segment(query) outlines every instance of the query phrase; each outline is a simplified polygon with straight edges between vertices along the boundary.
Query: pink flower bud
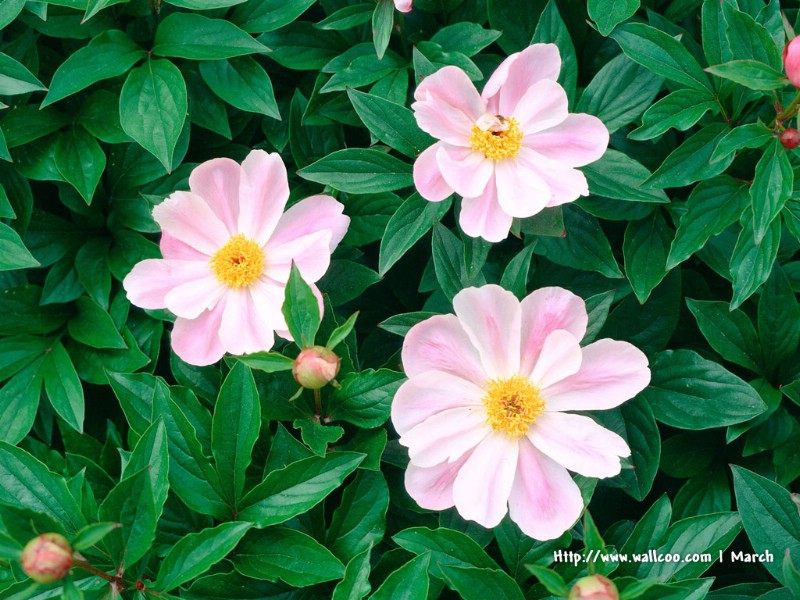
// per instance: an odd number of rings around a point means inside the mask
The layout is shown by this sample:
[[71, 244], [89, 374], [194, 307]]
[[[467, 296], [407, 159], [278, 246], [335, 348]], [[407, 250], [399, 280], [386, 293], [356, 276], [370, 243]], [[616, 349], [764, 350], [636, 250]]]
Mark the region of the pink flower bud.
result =
[[315, 346], [302, 350], [296, 359], [292, 369], [295, 380], [303, 387], [309, 389], [320, 389], [335, 378], [339, 370], [340, 358], [332, 351], [322, 346]]
[[783, 61], [785, 71], [790, 81], [795, 87], [800, 88], [800, 37], [794, 37], [785, 47], [783, 53]]
[[780, 141], [784, 148], [788, 149], [792, 149], [797, 148], [800, 144], [800, 133], [796, 129], [790, 128], [786, 128], [780, 136]]
[[33, 539], [25, 546], [21, 558], [21, 565], [24, 572], [36, 582], [44, 584], [54, 582], [64, 577], [73, 566], [73, 553], [69, 542], [61, 535], [54, 533], [46, 533]]
[[607, 578], [601, 575], [591, 575], [579, 579], [572, 588], [569, 594], [568, 600], [619, 600], [619, 593], [614, 583]]

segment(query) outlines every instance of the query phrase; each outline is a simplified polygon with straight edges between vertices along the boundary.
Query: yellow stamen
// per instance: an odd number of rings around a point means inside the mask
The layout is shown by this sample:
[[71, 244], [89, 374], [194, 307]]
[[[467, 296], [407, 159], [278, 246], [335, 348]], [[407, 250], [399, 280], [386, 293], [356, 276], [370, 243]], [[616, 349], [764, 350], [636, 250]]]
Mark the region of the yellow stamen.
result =
[[530, 426], [544, 411], [545, 403], [541, 397], [539, 389], [526, 377], [516, 374], [507, 379], [490, 379], [487, 393], [483, 400], [487, 413], [487, 423], [496, 431], [506, 432], [510, 437], [519, 438], [526, 434]]
[[[512, 117], [506, 118], [499, 115], [489, 119], [484, 119], [472, 127], [470, 139], [470, 143], [473, 150], [480, 152], [487, 158], [491, 160], [501, 160], [514, 157], [518, 154], [522, 144], [523, 133], [519, 128], [517, 120]], [[488, 121], [494, 122], [487, 127]]]
[[220, 249], [216, 252], [210, 260], [210, 268], [219, 281], [231, 287], [245, 287], [254, 282], [261, 274], [264, 268], [264, 253], [255, 241], [247, 238], [241, 233], [235, 235]]

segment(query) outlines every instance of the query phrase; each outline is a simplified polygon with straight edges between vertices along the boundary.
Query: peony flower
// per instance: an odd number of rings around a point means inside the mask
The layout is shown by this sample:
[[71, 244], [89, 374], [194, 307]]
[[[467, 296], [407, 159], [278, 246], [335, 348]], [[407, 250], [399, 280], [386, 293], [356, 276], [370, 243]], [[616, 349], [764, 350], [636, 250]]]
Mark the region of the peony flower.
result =
[[394, 0], [395, 7], [398, 11], [406, 13], [411, 11], [412, 7], [412, 0]]
[[583, 300], [562, 288], [550, 287], [534, 291], [520, 303], [513, 294], [495, 285], [464, 289], [453, 300], [455, 315], [437, 315], [412, 327], [403, 344], [402, 360], [408, 380], [397, 390], [390, 415], [411, 460], [404, 479], [408, 493], [422, 508], [441, 510], [455, 506], [461, 516], [489, 528], [498, 525], [507, 512], [525, 534], [540, 540], [555, 539], [572, 526], [583, 510], [581, 493], [567, 470], [595, 478], [612, 477], [620, 472], [620, 458], [631, 453], [622, 437], [604, 428], [589, 417], [568, 412], [610, 409], [641, 392], [651, 379], [644, 353], [626, 342], [603, 339], [581, 348], [578, 343], [587, 330], [587, 313]]
[[556, 81], [561, 65], [558, 48], [552, 44], [534, 44], [521, 52], [513, 54], [500, 64], [479, 94], [464, 71], [454, 66], [447, 66], [424, 79], [415, 92], [416, 102], [412, 104], [419, 127], [439, 140], [420, 154], [414, 165], [414, 182], [420, 194], [429, 201], [440, 201], [455, 192], [463, 197], [459, 223], [466, 234], [495, 242], [506, 239], [514, 217], [529, 217], [548, 207], [570, 202], [589, 193], [586, 177], [575, 168], [592, 162], [603, 156], [609, 140], [608, 131], [599, 119], [587, 114], [569, 114], [566, 92]]
[[177, 316], [172, 334], [172, 348], [182, 360], [195, 365], [208, 365], [221, 359], [225, 352], [242, 354], [271, 349], [275, 333], [287, 339], [291, 338], [281, 311], [292, 261], [321, 301], [321, 296], [314, 284], [327, 270], [332, 252], [345, 234], [349, 221], [342, 213], [343, 205], [328, 195], [315, 195], [299, 202], [283, 213], [289, 194], [286, 169], [279, 155], [254, 149], [240, 164], [226, 158], [213, 159], [195, 167], [189, 178], [190, 192], [175, 192], [153, 209], [153, 216], [162, 229], [161, 248], [164, 259], [151, 259], [139, 262], [122, 282], [131, 303], [146, 309], [168, 309]]
[[302, 387], [308, 389], [319, 389], [335, 379], [340, 367], [340, 358], [330, 349], [320, 346], [312, 346], [302, 350], [295, 360], [292, 370], [295, 381]]
[[785, 71], [789, 80], [796, 88], [800, 88], [800, 38], [796, 37], [787, 43], [783, 51], [783, 61]]
[[598, 574], [583, 577], [576, 582], [571, 589], [567, 600], [619, 600], [619, 593], [615, 584], [607, 578]]
[[54, 533], [47, 533], [38, 536], [28, 542], [23, 550], [20, 560], [23, 572], [36, 582], [42, 584], [51, 583], [63, 579], [73, 566], [73, 552], [68, 540], [61, 535]]

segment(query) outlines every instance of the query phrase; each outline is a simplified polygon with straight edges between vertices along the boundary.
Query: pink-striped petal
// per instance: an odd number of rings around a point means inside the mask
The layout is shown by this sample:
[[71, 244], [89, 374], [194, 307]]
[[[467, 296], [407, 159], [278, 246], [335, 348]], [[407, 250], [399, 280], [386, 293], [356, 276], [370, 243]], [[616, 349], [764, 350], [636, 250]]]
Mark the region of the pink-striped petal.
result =
[[539, 450], [567, 469], [588, 477], [603, 478], [615, 476], [621, 471], [620, 457], [629, 456], [630, 450], [624, 439], [615, 433], [597, 424], [589, 417], [569, 413], [547, 412], [538, 417], [527, 435], [532, 444]]
[[568, 101], [565, 90], [555, 81], [544, 79], [532, 85], [520, 99], [518, 105], [512, 108], [501, 108], [501, 111], [508, 110], [502, 114], [512, 115], [518, 121], [520, 130], [524, 133], [526, 138], [534, 133], [553, 128], [563, 122], [568, 116]]
[[454, 190], [446, 182], [442, 176], [436, 157], [437, 151], [442, 142], [438, 142], [425, 149], [417, 158], [413, 167], [413, 171], [414, 185], [422, 197], [429, 201], [438, 202], [443, 200], [453, 194]]
[[485, 105], [473, 84], [463, 70], [454, 66], [447, 66], [422, 80], [415, 92], [416, 103], [411, 104], [419, 127], [436, 138], [458, 146], [468, 146], [471, 129], [475, 122], [485, 111]]
[[229, 240], [230, 236], [226, 227], [203, 198], [192, 193], [179, 191], [172, 194], [161, 203], [155, 206], [153, 210], [154, 218], [164, 232], [181, 241], [198, 251], [206, 255], [211, 256]]
[[500, 114], [511, 115], [511, 111], [502, 112], [508, 108], [515, 108], [527, 90], [533, 85], [542, 79], [557, 80], [561, 67], [561, 58], [557, 47], [553, 44], [533, 44], [521, 52], [513, 54], [504, 60], [494, 72], [485, 86], [482, 93], [483, 100], [494, 101]]
[[530, 374], [530, 378], [539, 389], [544, 389], [576, 373], [580, 369], [583, 356], [578, 340], [570, 332], [560, 329], [551, 332], [545, 339], [538, 358]]
[[520, 303], [512, 293], [496, 285], [486, 285], [479, 288], [468, 288], [459, 292], [453, 299], [453, 306], [462, 326], [480, 355], [485, 371], [492, 378], [512, 376], [519, 371], [519, 361], [521, 314]]
[[252, 150], [242, 163], [238, 195], [239, 201], [239, 210], [237, 222], [237, 230], [249, 238], [254, 239], [261, 247], [267, 242], [280, 219], [289, 196], [289, 192], [287, 172], [280, 155], [276, 153], [270, 154], [262, 150]]
[[[497, 199], [500, 206], [505, 213], [513, 217], [524, 218], [532, 216], [538, 213], [546, 207], [552, 195], [549, 185], [535, 170], [531, 169], [521, 160], [510, 158], [496, 162], [495, 173], [495, 178], [497, 189]], [[521, 153], [527, 149], [522, 148]]]
[[238, 355], [269, 350], [274, 342], [272, 324], [261, 311], [256, 308], [256, 299], [249, 288], [240, 288], [227, 291], [225, 306], [220, 324], [219, 336], [226, 351], [231, 354]]
[[494, 161], [487, 159], [484, 155], [469, 148], [458, 148], [441, 145], [436, 152], [436, 157], [443, 179], [455, 192], [464, 197], [476, 197], [483, 193], [492, 178], [494, 171]]
[[179, 317], [187, 319], [195, 319], [203, 312], [213, 308], [229, 288], [209, 272], [205, 277], [190, 280], [175, 286], [165, 294], [164, 299], [166, 308]]
[[526, 535], [538, 540], [548, 540], [558, 538], [576, 522], [583, 510], [583, 501], [578, 487], [572, 479], [566, 469], [534, 448], [527, 439], [523, 438], [519, 443], [519, 457], [516, 475], [509, 499], [509, 511], [510, 517]]
[[287, 282], [290, 274], [292, 261], [296, 264], [304, 280], [310, 284], [320, 279], [326, 272], [330, 264], [330, 231], [322, 230], [301, 237], [290, 239], [281, 243], [270, 241], [265, 248], [265, 273], [272, 279], [283, 283]]
[[546, 410], [560, 412], [574, 410], [603, 410], [613, 408], [633, 397], [645, 388], [650, 383], [650, 374], [647, 358], [638, 348], [626, 342], [607, 339], [601, 339], [583, 348], [583, 359], [580, 370], [575, 374], [543, 390], [542, 395], [546, 401]]
[[459, 223], [463, 231], [468, 235], [475, 238], [480, 237], [489, 242], [496, 243], [507, 238], [514, 219], [502, 209], [498, 202], [496, 183], [493, 178], [487, 186], [485, 192], [478, 197], [463, 197], [459, 219]]
[[301, 238], [324, 231], [329, 232], [328, 251], [329, 255], [335, 249], [346, 233], [351, 218], [343, 214], [344, 206], [332, 197], [327, 195], [314, 195], [298, 202], [289, 208], [280, 219], [269, 241], [270, 247], [288, 243]]
[[172, 332], [171, 340], [173, 352], [186, 363], [197, 366], [205, 366], [218, 362], [223, 356], [225, 351], [219, 336], [219, 329], [225, 302], [224, 298], [211, 310], [203, 313], [195, 319], [187, 319], [179, 318], [175, 321]]
[[406, 468], [405, 477], [405, 486], [408, 493], [417, 503], [420, 507], [430, 510], [444, 510], [454, 505], [453, 494], [453, 483], [464, 463], [471, 454], [471, 450], [455, 461], [442, 463], [433, 467], [422, 468], [410, 463]]
[[176, 285], [180, 285], [209, 277], [210, 273], [207, 261], [196, 261], [153, 259], [148, 259], [136, 264], [123, 281], [123, 286], [131, 303], [145, 309], [163, 309], [167, 307], [165, 297]]
[[490, 528], [497, 526], [508, 511], [508, 501], [514, 481], [518, 456], [518, 442], [504, 433], [492, 432], [478, 445], [459, 471], [453, 485], [453, 499], [458, 512], [463, 518], [475, 521], [485, 527]]
[[207, 262], [210, 258], [208, 254], [204, 254], [185, 243], [173, 237], [166, 232], [162, 232], [159, 246], [164, 259], [175, 260], [186, 260]]
[[584, 114], [570, 114], [564, 121], [545, 130], [531, 131], [525, 130], [524, 144], [539, 153], [554, 161], [570, 167], [582, 166], [598, 160], [606, 151], [609, 140], [609, 133], [604, 124], [595, 116]]
[[485, 391], [471, 382], [443, 371], [427, 371], [409, 379], [400, 386], [396, 393], [391, 405], [391, 416], [394, 427], [399, 434], [403, 435], [432, 416], [443, 411], [455, 408], [480, 406]]
[[536, 290], [521, 301], [522, 328], [521, 362], [520, 369], [521, 373], [530, 373], [537, 361], [545, 340], [550, 333], [559, 329], [568, 331], [578, 340], [582, 339], [586, 332], [588, 320], [585, 304], [582, 298], [560, 287], [547, 287]]
[[421, 467], [431, 467], [446, 461], [456, 460], [483, 440], [490, 430], [485, 420], [485, 411], [480, 407], [459, 407], [437, 413], [401, 436], [400, 443], [409, 448], [409, 457], [412, 463]]
[[228, 158], [217, 158], [202, 163], [193, 169], [189, 178], [190, 190], [204, 199], [216, 215], [219, 220], [225, 225], [230, 236], [234, 235], [239, 232], [237, 227], [239, 206], [240, 173], [241, 169], [239, 164]]
[[526, 168], [536, 172], [548, 185], [551, 192], [551, 196], [547, 206], [549, 207], [561, 205], [575, 200], [582, 196], [589, 195], [588, 183], [584, 174], [579, 170], [548, 158], [529, 148], [524, 147], [522, 152], [524, 156], [523, 160]]
[[403, 344], [402, 357], [404, 371], [412, 379], [428, 371], [441, 371], [466, 380], [477, 386], [483, 386], [489, 378], [482, 365], [477, 351], [454, 314], [434, 316], [416, 325], [410, 329]]

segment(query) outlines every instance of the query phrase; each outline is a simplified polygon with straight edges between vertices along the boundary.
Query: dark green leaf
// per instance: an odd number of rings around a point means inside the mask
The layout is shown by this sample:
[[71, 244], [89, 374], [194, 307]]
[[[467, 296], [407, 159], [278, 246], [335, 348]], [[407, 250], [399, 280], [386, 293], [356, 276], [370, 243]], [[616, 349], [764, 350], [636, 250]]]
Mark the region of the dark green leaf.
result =
[[370, 600], [425, 600], [428, 596], [430, 581], [428, 575], [431, 559], [431, 553], [425, 553], [413, 559], [390, 574], [375, 592], [370, 596]]
[[640, 5], [639, 0], [589, 0], [587, 5], [589, 17], [596, 23], [599, 31], [603, 36], [608, 36], [611, 31], [620, 23], [626, 20], [634, 14]]
[[241, 26], [241, 28], [250, 33], [262, 33], [276, 30], [294, 21], [313, 4], [314, 0], [251, 0], [243, 5], [236, 8], [233, 13], [232, 20]]
[[670, 201], [662, 190], [654, 189], [642, 189], [642, 183], [651, 176], [651, 172], [640, 163], [623, 153], [610, 149], [599, 160], [583, 168], [592, 194], [614, 199], [637, 202], [647, 202], [664, 203]]
[[34, 258], [25, 246], [16, 231], [4, 223], [0, 223], [0, 271], [5, 271], [40, 266], [38, 261]]
[[762, 62], [754, 60], [736, 60], [722, 64], [711, 66], [706, 69], [709, 73], [732, 81], [753, 90], [770, 90], [779, 89], [787, 85], [787, 79], [783, 73]]
[[340, 387], [336, 388], [331, 401], [332, 411], [330, 416], [334, 420], [343, 420], [365, 428], [377, 427], [384, 424], [389, 416], [391, 401], [404, 376], [400, 373], [386, 369], [380, 369], [376, 371], [370, 369], [357, 373], [349, 373], [340, 383]]
[[372, 26], [373, 40], [378, 60], [382, 59], [387, 49], [391, 35], [394, 22], [394, 5], [392, 0], [379, 0], [372, 15]]
[[106, 156], [93, 136], [80, 126], [74, 126], [67, 132], [60, 135], [55, 147], [54, 157], [55, 165], [61, 176], [75, 188], [86, 203], [90, 204], [96, 188], [105, 169], [106, 163]]
[[702, 129], [684, 142], [669, 155], [662, 164], [644, 184], [645, 187], [655, 187], [664, 188], [685, 186], [695, 182], [710, 178], [723, 172], [733, 160], [733, 155], [711, 163], [711, 155], [716, 147], [729, 131], [728, 125], [721, 123], [712, 123]]
[[731, 311], [727, 303], [711, 301], [700, 301], [687, 299], [687, 305], [697, 320], [698, 326], [708, 342], [723, 358], [756, 372], [762, 372], [762, 361], [760, 344], [758, 335], [749, 317], [741, 311], [737, 310]]
[[420, 555], [431, 552], [431, 574], [440, 578], [444, 576], [443, 568], [452, 566], [461, 567], [472, 567], [492, 569], [498, 569], [498, 566], [474, 540], [465, 534], [451, 529], [441, 528], [433, 530], [422, 527], [413, 527], [402, 531], [393, 536], [393, 540], [401, 547], [415, 554]]
[[449, 199], [436, 203], [425, 200], [416, 192], [406, 200], [388, 222], [381, 244], [379, 256], [379, 272], [382, 276], [421, 238], [443, 217], [450, 207], [451, 203]]
[[251, 57], [245, 56], [223, 60], [208, 61], [200, 63], [200, 72], [204, 81], [217, 96], [232, 106], [241, 110], [269, 116], [280, 120], [281, 116], [276, 102], [270, 77], [264, 68]]
[[337, 151], [299, 170], [298, 174], [305, 179], [330, 186], [341, 191], [351, 193], [374, 193], [391, 191], [412, 185], [411, 165], [377, 150], [352, 148]]
[[730, 259], [730, 272], [733, 282], [733, 298], [731, 302], [731, 309], [737, 308], [749, 297], [768, 279], [775, 261], [780, 243], [781, 233], [781, 219], [775, 219], [769, 226], [760, 245], [755, 244], [753, 221], [748, 219], [737, 241]]
[[389, 505], [389, 489], [382, 474], [375, 471], [359, 470], [354, 481], [345, 488], [340, 505], [334, 512], [330, 527], [327, 533], [326, 545], [339, 559], [346, 563], [366, 549], [378, 544], [383, 538], [386, 522], [386, 515]]
[[269, 49], [231, 22], [220, 19], [213, 19], [194, 13], [174, 13], [169, 15], [160, 23], [156, 32], [152, 53], [157, 56], [185, 58], [197, 60], [224, 59], [255, 53], [265, 53]]
[[371, 589], [369, 581], [370, 565], [370, 559], [372, 547], [371, 545], [362, 552], [351, 559], [346, 566], [343, 578], [336, 586], [333, 591], [332, 600], [360, 600], [366, 596]]
[[769, 365], [777, 365], [794, 353], [800, 341], [800, 306], [785, 272], [779, 265], [775, 264], [772, 272], [763, 289], [758, 305], [758, 318], [757, 322], [765, 363]]
[[749, 191], [752, 200], [754, 223], [754, 240], [756, 244], [760, 244], [767, 232], [770, 225], [780, 213], [792, 192], [793, 186], [793, 173], [791, 164], [787, 153], [776, 138], [767, 148], [756, 166], [754, 179]]
[[239, 361], [254, 369], [260, 370], [268, 373], [291, 370], [294, 364], [294, 359], [285, 356], [276, 352], [257, 352], [237, 357]]
[[92, 547], [100, 541], [112, 531], [120, 526], [120, 524], [111, 522], [102, 522], [88, 525], [77, 532], [71, 543], [73, 550], [80, 552]]
[[40, 375], [43, 379], [46, 393], [53, 408], [60, 417], [71, 427], [79, 432], [83, 432], [84, 412], [84, 395], [82, 386], [72, 361], [61, 343], [56, 342], [45, 357], [40, 368]]
[[123, 349], [128, 348], [116, 327], [110, 315], [93, 300], [87, 296], [82, 296], [76, 300], [77, 315], [68, 322], [68, 331], [73, 339], [94, 348], [106, 348]]
[[681, 131], [685, 131], [697, 123], [704, 114], [710, 110], [714, 115], [719, 111], [720, 105], [710, 94], [703, 96], [697, 90], [687, 89], [681, 89], [673, 92], [663, 98], [647, 109], [642, 118], [642, 126], [629, 134], [630, 138], [636, 140], [645, 140], [657, 137], [674, 128]]
[[301, 348], [312, 347], [321, 321], [319, 305], [318, 301], [311, 288], [303, 279], [297, 266], [293, 263], [286, 289], [282, 312], [289, 330], [296, 344]]
[[672, 233], [659, 211], [654, 211], [651, 216], [640, 221], [631, 221], [626, 228], [623, 245], [623, 253], [625, 260], [625, 272], [634, 292], [641, 303], [646, 302], [653, 289], [663, 280], [667, 273], [666, 264], [670, 244], [672, 240]]
[[0, 53], [0, 96], [7, 96], [23, 94], [47, 89], [24, 65], [6, 54]]

